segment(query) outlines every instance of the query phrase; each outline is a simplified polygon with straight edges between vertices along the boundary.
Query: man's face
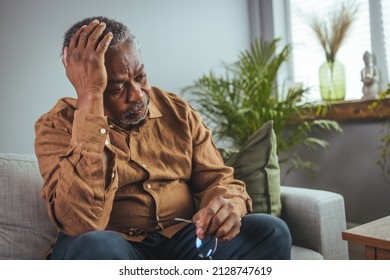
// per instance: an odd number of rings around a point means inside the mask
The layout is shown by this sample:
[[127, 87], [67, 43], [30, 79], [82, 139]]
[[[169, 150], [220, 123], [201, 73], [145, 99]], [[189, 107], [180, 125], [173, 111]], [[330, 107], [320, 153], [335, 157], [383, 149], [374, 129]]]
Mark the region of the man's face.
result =
[[124, 129], [128, 129], [133, 125], [140, 123], [147, 116], [150, 97], [151, 87], [147, 79], [140, 53], [134, 45], [128, 41], [127, 40], [107, 51], [105, 57], [105, 65], [107, 70], [108, 82], [107, 87], [104, 93], [104, 105], [105, 113], [110, 121]]

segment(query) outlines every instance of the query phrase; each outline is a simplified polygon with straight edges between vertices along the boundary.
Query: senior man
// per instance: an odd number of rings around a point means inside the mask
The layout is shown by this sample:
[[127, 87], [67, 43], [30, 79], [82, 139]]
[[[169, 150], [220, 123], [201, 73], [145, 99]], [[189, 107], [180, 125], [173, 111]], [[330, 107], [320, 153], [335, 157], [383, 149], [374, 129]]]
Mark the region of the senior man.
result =
[[[232, 169], [226, 166], [213, 143], [211, 132], [203, 123], [197, 112], [178, 96], [150, 86], [135, 38], [122, 23], [104, 17], [85, 18], [72, 26], [65, 34], [62, 59], [67, 75], [77, 94], [77, 98], [63, 98], [36, 122], [35, 148], [44, 182], [42, 192], [50, 218], [56, 224], [59, 234], [48, 255], [51, 259], [197, 259], [202, 258], [225, 259], [290, 259], [291, 237], [286, 224], [280, 219], [264, 214], [251, 214], [251, 201], [242, 182], [234, 179]], [[199, 210], [194, 206], [194, 196], [199, 200]]]

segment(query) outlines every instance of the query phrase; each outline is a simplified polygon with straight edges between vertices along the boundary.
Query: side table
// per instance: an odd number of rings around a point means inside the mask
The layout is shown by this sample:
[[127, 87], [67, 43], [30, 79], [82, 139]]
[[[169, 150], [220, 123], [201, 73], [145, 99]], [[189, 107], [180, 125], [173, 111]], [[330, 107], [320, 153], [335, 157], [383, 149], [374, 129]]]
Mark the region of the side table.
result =
[[386, 216], [386, 217], [358, 226], [342, 232], [342, 238], [347, 241], [361, 244], [365, 245], [365, 259], [390, 260], [390, 216]]

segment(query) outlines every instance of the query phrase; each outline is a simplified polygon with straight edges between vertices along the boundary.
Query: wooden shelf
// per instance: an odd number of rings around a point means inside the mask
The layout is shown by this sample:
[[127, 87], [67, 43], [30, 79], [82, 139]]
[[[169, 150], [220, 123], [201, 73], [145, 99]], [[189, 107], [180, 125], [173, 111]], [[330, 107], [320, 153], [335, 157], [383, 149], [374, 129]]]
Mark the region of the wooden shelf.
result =
[[379, 102], [377, 106], [371, 106], [376, 100], [359, 100], [347, 101], [336, 103], [328, 103], [322, 113], [318, 114], [318, 107], [306, 108], [302, 110], [303, 116], [303, 120], [307, 121], [309, 120], [328, 119], [337, 121], [341, 122], [355, 120], [383, 120], [390, 119], [390, 97]]

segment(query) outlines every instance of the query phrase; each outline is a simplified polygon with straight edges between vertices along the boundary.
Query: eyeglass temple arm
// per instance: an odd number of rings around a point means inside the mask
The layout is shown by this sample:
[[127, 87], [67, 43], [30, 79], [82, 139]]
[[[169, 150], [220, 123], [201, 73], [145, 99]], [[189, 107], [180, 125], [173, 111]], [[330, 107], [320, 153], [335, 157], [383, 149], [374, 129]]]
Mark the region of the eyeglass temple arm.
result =
[[175, 221], [190, 223], [193, 223], [193, 221], [188, 219], [180, 218], [170, 218], [166, 219], [161, 219], [153, 221], [153, 222], [158, 223], [162, 222]]

